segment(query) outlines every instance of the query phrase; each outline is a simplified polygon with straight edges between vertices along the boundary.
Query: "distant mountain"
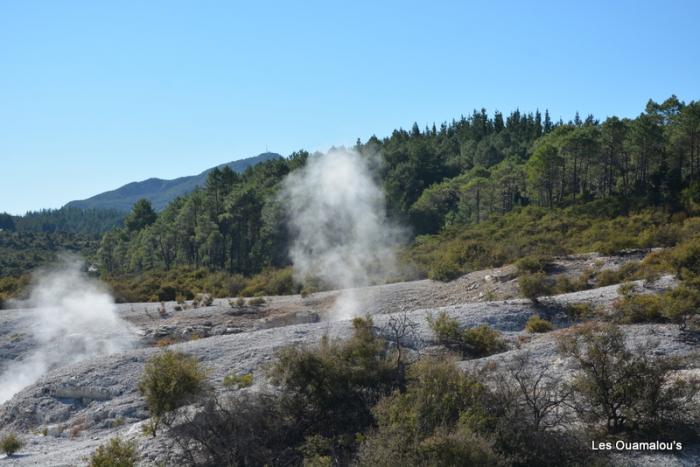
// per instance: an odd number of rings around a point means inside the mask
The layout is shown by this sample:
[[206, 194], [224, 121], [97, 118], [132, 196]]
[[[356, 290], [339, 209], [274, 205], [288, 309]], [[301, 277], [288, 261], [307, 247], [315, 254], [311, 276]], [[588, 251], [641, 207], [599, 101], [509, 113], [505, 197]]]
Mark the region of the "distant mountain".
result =
[[[169, 202], [177, 197], [191, 192], [198, 186], [204, 186], [208, 173], [214, 168], [210, 168], [197, 175], [182, 177], [170, 180], [151, 178], [143, 181], [129, 183], [115, 190], [104, 192], [84, 200], [77, 200], [67, 203], [64, 207], [73, 208], [88, 209], [92, 208], [113, 209], [121, 211], [129, 211], [135, 202], [142, 198], [150, 200], [155, 210], [159, 211], [165, 208]], [[262, 162], [283, 157], [276, 153], [266, 152], [254, 157], [242, 159], [217, 166], [221, 168], [227, 166], [237, 172], [243, 172], [247, 168]]]

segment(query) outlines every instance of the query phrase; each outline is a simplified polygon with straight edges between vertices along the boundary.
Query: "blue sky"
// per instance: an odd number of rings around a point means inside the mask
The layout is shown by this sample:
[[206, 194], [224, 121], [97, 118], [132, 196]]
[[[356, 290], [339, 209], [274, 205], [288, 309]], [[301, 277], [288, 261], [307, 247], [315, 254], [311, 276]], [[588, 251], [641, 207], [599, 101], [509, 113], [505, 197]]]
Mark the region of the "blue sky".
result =
[[376, 135], [385, 137], [393, 128], [450, 120], [477, 108], [531, 111], [548, 108], [554, 118], [570, 119], [578, 109], [582, 114], [636, 116], [650, 97], [659, 101], [674, 93], [686, 101], [700, 98], [700, 1], [477, 2], [301, 1], [294, 2], [174, 1], [0, 1], [0, 210], [19, 214], [27, 210], [52, 207], [152, 176], [167, 178], [197, 173], [213, 165], [271, 150], [286, 155], [297, 149], [320, 150]]

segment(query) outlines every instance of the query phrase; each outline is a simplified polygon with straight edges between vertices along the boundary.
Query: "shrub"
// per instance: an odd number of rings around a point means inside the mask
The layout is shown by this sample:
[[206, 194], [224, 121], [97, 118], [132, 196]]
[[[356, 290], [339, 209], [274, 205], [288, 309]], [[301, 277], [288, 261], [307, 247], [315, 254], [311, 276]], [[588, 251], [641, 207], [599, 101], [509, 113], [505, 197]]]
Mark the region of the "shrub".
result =
[[596, 274], [596, 284], [600, 287], [617, 284], [622, 281], [621, 276], [618, 271], [607, 269]]
[[635, 261], [631, 261], [622, 265], [620, 268], [615, 270], [611, 269], [606, 269], [597, 273], [595, 276], [596, 285], [600, 287], [622, 283], [622, 282], [638, 278], [640, 274], [644, 273], [644, 269], [640, 263]]
[[226, 375], [223, 380], [223, 385], [229, 388], [238, 389], [248, 387], [253, 384], [253, 373], [247, 373], [242, 375], [230, 374]]
[[136, 465], [138, 460], [137, 449], [136, 443], [132, 441], [125, 441], [118, 437], [111, 439], [105, 444], [98, 447], [89, 458], [89, 467], [132, 467]]
[[551, 289], [547, 282], [546, 274], [540, 273], [535, 273], [533, 274], [525, 274], [518, 277], [518, 285], [520, 293], [523, 297], [531, 300], [535, 304], [537, 304], [539, 297], [551, 294]]
[[587, 303], [571, 303], [566, 306], [564, 311], [569, 318], [575, 321], [587, 320], [593, 317], [595, 312], [591, 305]]
[[544, 272], [550, 263], [550, 259], [548, 257], [538, 256], [527, 256], [518, 260], [515, 264], [520, 274], [535, 273], [540, 272]]
[[621, 323], [639, 323], [664, 321], [665, 319], [663, 312], [664, 306], [663, 301], [661, 296], [652, 294], [635, 294], [635, 287], [633, 283], [628, 282], [619, 286], [618, 292], [621, 297], [615, 302], [614, 307], [619, 315], [617, 318]]
[[260, 306], [266, 303], [266, 299], [263, 297], [254, 297], [249, 300], [248, 304], [252, 306]]
[[450, 349], [459, 351], [464, 355], [475, 357], [479, 357], [489, 355], [504, 350], [506, 347], [505, 341], [500, 337], [500, 333], [486, 325], [482, 325], [477, 327], [462, 330], [456, 320], [449, 317], [445, 311], [441, 311], [435, 319], [433, 316], [428, 316], [428, 321], [431, 328], [435, 334], [439, 343]]
[[24, 446], [24, 442], [14, 433], [8, 433], [0, 439], [0, 449], [9, 456], [11, 456], [18, 451]]
[[620, 234], [616, 236], [608, 239], [605, 241], [601, 241], [594, 244], [594, 250], [605, 255], [615, 255], [625, 250], [637, 248], [639, 244], [636, 238], [630, 235]]
[[501, 465], [504, 459], [493, 450], [492, 443], [472, 430], [467, 420], [483, 418], [484, 414], [481, 399], [486, 389], [477, 379], [460, 371], [452, 361], [423, 359], [409, 369], [407, 391], [397, 392], [381, 400], [374, 410], [377, 420], [377, 428], [368, 434], [360, 447], [357, 464], [361, 466], [444, 465]]
[[146, 364], [138, 387], [145, 399], [152, 418], [151, 433], [154, 437], [161, 421], [168, 425], [170, 413], [179, 407], [191, 403], [196, 396], [203, 392], [205, 383], [205, 374], [196, 359], [179, 352], [166, 351], [151, 358]]
[[443, 282], [448, 282], [458, 278], [464, 273], [463, 268], [458, 263], [444, 259], [443, 259], [434, 263], [429, 271], [428, 276], [430, 279]]
[[678, 430], [681, 426], [684, 413], [692, 413], [695, 409], [690, 402], [697, 391], [697, 384], [673, 376], [679, 364], [677, 359], [669, 358], [650, 359], [654, 348], [639, 349], [635, 352], [630, 351], [619, 328], [613, 324], [603, 325], [588, 325], [561, 337], [559, 343], [559, 352], [577, 362], [579, 370], [572, 387], [581, 399], [575, 408], [587, 420], [594, 423], [603, 422], [608, 433], [641, 430], [653, 435], [658, 434], [664, 429]]
[[614, 307], [620, 315], [618, 319], [623, 323], [661, 322], [665, 320], [663, 312], [663, 302], [660, 296], [652, 294], [638, 294], [626, 293], [615, 303]]
[[556, 279], [555, 284], [553, 289], [553, 293], [559, 294], [568, 293], [576, 291], [576, 286], [567, 275], [559, 275]]
[[682, 283], [678, 287], [665, 293], [662, 298], [662, 312], [664, 317], [674, 323], [680, 324], [682, 329], [685, 329], [690, 321], [700, 313], [700, 291], [694, 284]]
[[681, 227], [676, 224], [662, 224], [649, 227], [640, 233], [639, 244], [642, 248], [665, 247], [671, 247], [677, 244], [682, 237]]
[[206, 307], [212, 305], [213, 301], [213, 298], [211, 294], [205, 293], [198, 293], [193, 300], [193, 307], [197, 308], [198, 307], [202, 306]]
[[304, 437], [320, 435], [328, 439], [330, 448], [324, 452], [315, 452], [315, 456], [331, 456], [336, 464], [349, 464], [349, 456], [357, 444], [356, 434], [365, 430], [374, 423], [371, 407], [381, 398], [395, 389], [402, 376], [397, 374], [397, 367], [387, 351], [387, 342], [375, 336], [371, 319], [356, 318], [353, 322], [354, 331], [352, 339], [336, 344], [325, 337], [317, 348], [289, 347], [280, 352], [277, 362], [272, 366], [269, 373], [272, 383], [279, 386], [282, 407], [298, 426], [304, 427]]
[[684, 278], [688, 278], [700, 275], [700, 239], [694, 238], [675, 247], [672, 252], [670, 260], [671, 264], [679, 275]]
[[242, 289], [240, 293], [244, 296], [269, 295], [278, 295], [293, 294], [299, 292], [299, 286], [294, 281], [292, 267], [281, 269], [269, 269], [251, 278], [245, 288]]
[[545, 333], [554, 329], [553, 325], [550, 321], [543, 319], [538, 315], [532, 315], [528, 320], [525, 327], [525, 330], [530, 333]]
[[500, 333], [487, 325], [482, 325], [477, 327], [471, 328], [464, 331], [463, 341], [468, 353], [476, 357], [480, 357], [490, 355], [502, 351], [506, 349], [505, 341], [500, 337]]
[[450, 318], [446, 311], [441, 311], [436, 318], [431, 315], [427, 315], [427, 320], [439, 343], [451, 349], [459, 349], [461, 344], [462, 332], [459, 324], [456, 319]]
[[163, 284], [157, 294], [159, 301], [171, 301], [176, 300], [177, 295], [177, 291], [175, 286], [171, 284]]
[[203, 404], [202, 408], [183, 423], [179, 423], [170, 429], [168, 435], [173, 438], [181, 449], [177, 451], [173, 450], [170, 465], [232, 466], [301, 465], [301, 455], [294, 447], [303, 441], [303, 431], [293, 424], [294, 420], [287, 417], [278, 398], [267, 394], [247, 393], [224, 399], [209, 398]]

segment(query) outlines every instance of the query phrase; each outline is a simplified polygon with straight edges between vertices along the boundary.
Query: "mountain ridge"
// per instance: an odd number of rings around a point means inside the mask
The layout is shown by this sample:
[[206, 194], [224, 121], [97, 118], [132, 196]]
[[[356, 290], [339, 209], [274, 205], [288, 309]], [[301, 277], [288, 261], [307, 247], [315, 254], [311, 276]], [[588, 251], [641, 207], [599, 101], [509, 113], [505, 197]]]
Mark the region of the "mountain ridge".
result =
[[114, 209], [122, 211], [129, 211], [135, 202], [143, 198], [148, 199], [156, 211], [164, 209], [173, 199], [191, 192], [198, 186], [202, 186], [211, 170], [227, 166], [239, 173], [244, 171], [249, 167], [272, 159], [283, 158], [279, 153], [265, 152], [256, 156], [229, 162], [207, 169], [196, 175], [184, 176], [173, 179], [164, 179], [153, 177], [140, 181], [131, 182], [113, 190], [106, 191], [82, 200], [74, 200], [67, 203], [64, 207], [86, 209], [94, 208], [103, 209]]

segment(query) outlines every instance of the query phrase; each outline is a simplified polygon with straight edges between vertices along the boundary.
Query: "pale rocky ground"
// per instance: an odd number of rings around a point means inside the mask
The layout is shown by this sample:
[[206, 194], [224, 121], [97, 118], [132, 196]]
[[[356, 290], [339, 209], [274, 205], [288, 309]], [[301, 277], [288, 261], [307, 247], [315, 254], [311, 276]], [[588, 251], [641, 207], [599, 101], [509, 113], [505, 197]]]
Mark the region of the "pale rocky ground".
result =
[[[332, 338], [348, 338], [351, 334], [351, 321], [324, 321], [339, 292], [322, 292], [303, 298], [299, 296], [266, 297], [266, 303], [258, 306], [232, 307], [227, 300], [215, 300], [211, 307], [176, 310], [177, 303], [165, 303], [165, 314], [158, 313], [159, 303], [119, 304], [119, 314], [131, 324], [138, 343], [133, 350], [57, 368], [0, 406], [0, 432], [17, 431], [28, 443], [18, 456], [0, 459], [0, 465], [38, 465], [42, 466], [81, 465], [96, 447], [117, 434], [137, 442], [143, 465], [169, 465], [168, 452], [171, 447], [163, 437], [153, 438], [142, 435], [141, 426], [149, 416], [136, 387], [145, 361], [161, 349], [153, 344], [163, 338], [178, 342], [170, 347], [194, 355], [209, 369], [209, 381], [220, 391], [224, 391], [222, 380], [229, 373], [253, 373], [255, 382], [252, 390], [265, 386], [264, 369], [274, 358], [279, 349], [289, 345], [313, 345], [326, 335]], [[571, 324], [562, 309], [569, 303], [587, 303], [599, 309], [609, 308], [618, 295], [616, 285], [549, 297], [540, 308], [535, 308], [529, 301], [517, 298], [516, 269], [511, 266], [468, 274], [448, 284], [426, 280], [398, 283], [355, 290], [362, 310], [372, 316], [379, 333], [393, 316], [404, 312], [418, 323], [417, 338], [410, 344], [416, 352], [429, 353], [437, 351], [426, 317], [443, 309], [465, 326], [487, 324], [502, 332], [509, 342], [509, 351], [486, 358], [461, 362], [462, 368], [469, 369], [489, 363], [503, 364], [526, 352], [539, 364], [565, 374], [572, 372], [571, 364], [560, 357], [555, 350], [557, 335]], [[625, 336], [633, 346], [656, 342], [655, 354], [663, 355], [689, 355], [698, 351], [698, 343], [673, 325], [624, 325]], [[22, 360], [34, 346], [30, 335], [31, 309], [0, 310], [0, 369], [11, 360]], [[618, 267], [625, 262], [641, 259], [643, 253], [622, 257], [604, 257], [592, 254], [557, 259], [554, 273], [576, 277], [584, 271]], [[680, 455], [630, 454], [614, 458], [619, 465], [700, 465], [700, 446], [689, 446]], [[546, 315], [560, 329], [547, 334], [532, 335], [524, 332], [524, 324], [532, 314]], [[635, 283], [640, 292], [653, 293], [675, 286], [675, 279], [665, 276], [653, 284]], [[692, 366], [686, 372], [700, 375], [700, 370]]]

